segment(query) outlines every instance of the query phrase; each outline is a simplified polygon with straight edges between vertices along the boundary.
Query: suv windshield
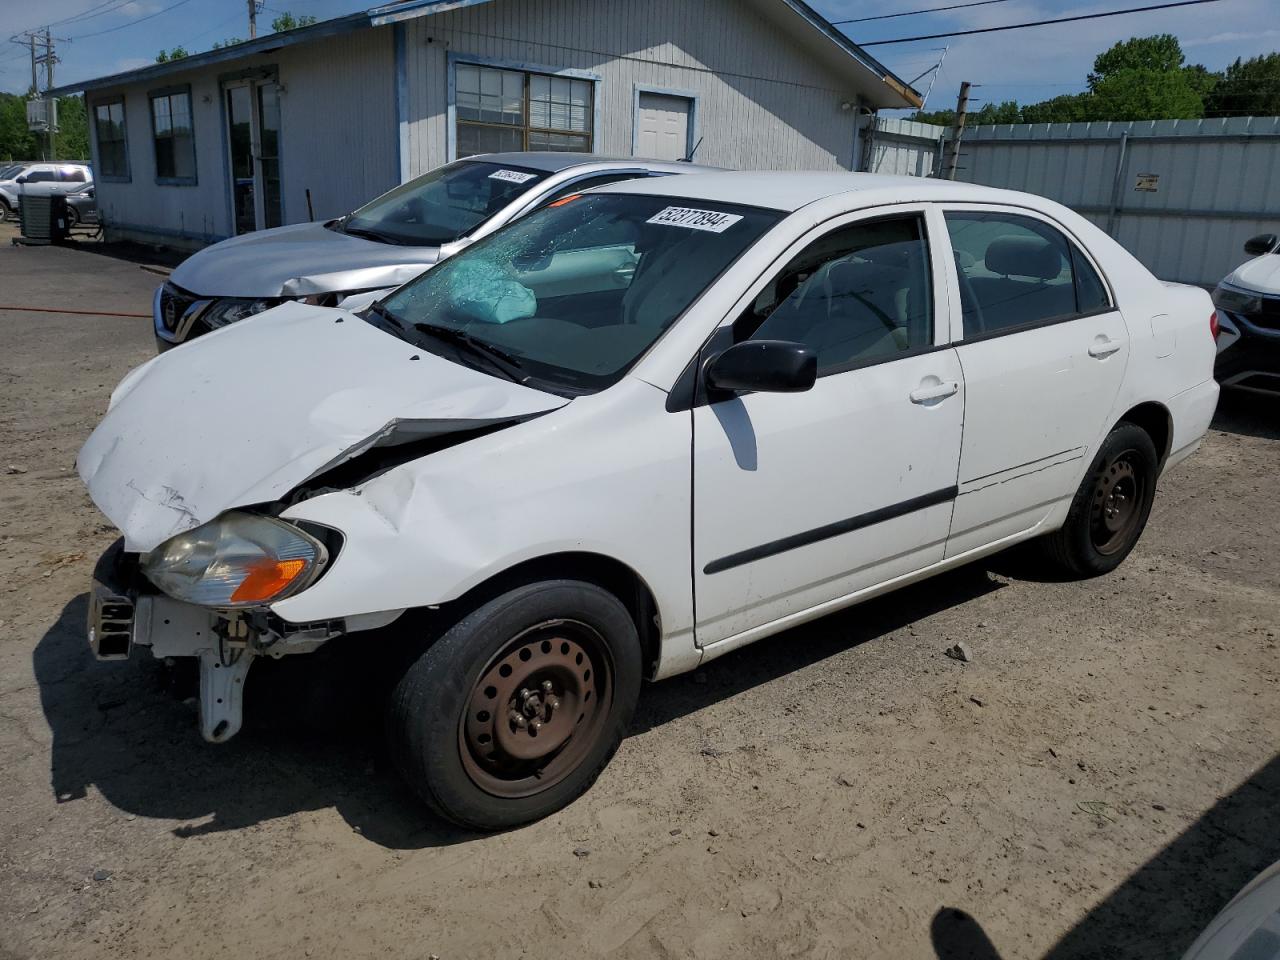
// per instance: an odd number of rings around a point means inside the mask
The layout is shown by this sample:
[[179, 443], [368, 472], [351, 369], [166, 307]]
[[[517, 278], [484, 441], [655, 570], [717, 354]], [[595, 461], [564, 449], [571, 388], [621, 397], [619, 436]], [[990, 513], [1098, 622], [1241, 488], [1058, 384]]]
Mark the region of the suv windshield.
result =
[[431, 269], [394, 292], [367, 314], [367, 319], [409, 342], [514, 379], [570, 394], [591, 392], [615, 383], [709, 285], [783, 215], [777, 212], [714, 202], [619, 194], [571, 196], [520, 220]]
[[548, 176], [548, 172], [485, 161], [460, 161], [442, 167], [402, 185], [357, 210], [334, 227], [350, 234], [389, 243], [436, 246], [456, 240], [468, 234], [518, 197]]
[[12, 164], [8, 165], [0, 166], [0, 181], [12, 180], [23, 170], [25, 165], [21, 164]]

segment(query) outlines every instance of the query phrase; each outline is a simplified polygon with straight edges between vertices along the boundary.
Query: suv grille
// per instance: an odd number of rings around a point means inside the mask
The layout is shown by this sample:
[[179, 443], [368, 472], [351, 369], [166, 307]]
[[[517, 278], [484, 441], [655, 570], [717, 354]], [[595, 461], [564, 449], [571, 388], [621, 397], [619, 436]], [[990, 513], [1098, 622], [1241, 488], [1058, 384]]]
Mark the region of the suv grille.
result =
[[188, 309], [200, 298], [193, 294], [167, 281], [162, 287], [159, 300], [160, 319], [165, 328], [171, 332], [175, 332]]

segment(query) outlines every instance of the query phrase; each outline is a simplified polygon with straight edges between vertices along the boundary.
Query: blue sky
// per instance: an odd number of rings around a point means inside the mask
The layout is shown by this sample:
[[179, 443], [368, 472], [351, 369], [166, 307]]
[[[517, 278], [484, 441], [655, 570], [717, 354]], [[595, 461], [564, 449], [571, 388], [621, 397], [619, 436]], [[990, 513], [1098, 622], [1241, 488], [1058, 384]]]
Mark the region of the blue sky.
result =
[[[1280, 50], [1280, 25], [1275, 16], [1275, 0], [1225, 0], [1200, 6], [995, 34], [869, 48], [871, 53], [908, 81], [935, 64], [945, 43], [951, 44], [928, 106], [935, 108], [953, 104], [961, 80], [982, 84], [975, 96], [987, 100], [1017, 99], [1026, 103], [1080, 90], [1095, 54], [1119, 39], [1165, 31], [1178, 35], [1190, 60], [1218, 70], [1237, 57]], [[246, 0], [184, 0], [171, 10], [176, 0], [6, 0], [5, 30], [14, 33], [52, 23], [55, 36], [73, 39], [57, 47], [61, 59], [55, 79], [60, 83], [127, 70], [152, 62], [158, 49], [181, 45], [194, 52], [205, 50], [221, 38], [247, 35]], [[847, 28], [855, 40], [866, 41], [1008, 23], [1141, 5], [1130, 0], [1010, 0], [982, 7], [852, 25]], [[830, 19], [873, 15], [945, 4], [945, 0], [809, 0]], [[370, 6], [371, 0], [271, 0], [259, 19], [264, 28], [282, 9], [325, 19]], [[0, 51], [0, 90], [20, 92], [29, 84], [30, 66], [23, 48], [10, 44]]]

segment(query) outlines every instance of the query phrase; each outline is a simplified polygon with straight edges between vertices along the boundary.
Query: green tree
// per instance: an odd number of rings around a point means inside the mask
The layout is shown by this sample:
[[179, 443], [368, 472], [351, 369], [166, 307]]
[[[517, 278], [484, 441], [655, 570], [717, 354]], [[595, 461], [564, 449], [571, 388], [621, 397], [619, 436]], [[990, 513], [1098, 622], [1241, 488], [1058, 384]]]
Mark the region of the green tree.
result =
[[187, 50], [181, 46], [177, 46], [169, 50], [162, 50], [156, 55], [156, 63], [162, 63], [174, 61], [185, 58], [190, 55]]
[[84, 97], [76, 95], [58, 98], [57, 106], [59, 131], [56, 137], [56, 147], [57, 159], [74, 160], [90, 160], [88, 125]]
[[210, 49], [216, 50], [234, 46], [245, 42], [244, 38], [235, 37], [231, 37], [215, 42]]
[[1182, 68], [1185, 58], [1177, 38], [1169, 33], [1147, 37], [1136, 37], [1115, 44], [1095, 58], [1093, 72], [1088, 75], [1088, 83], [1091, 90], [1096, 89], [1097, 84], [1107, 77], [1122, 71], [1139, 69], [1169, 74]]
[[291, 12], [286, 11], [281, 13], [272, 21], [271, 26], [273, 32], [282, 32], [311, 25], [317, 22], [317, 17], [310, 15], [300, 15], [295, 17]]
[[1197, 118], [1204, 116], [1204, 102], [1181, 70], [1164, 72], [1150, 69], [1136, 68], [1117, 71], [1099, 80], [1093, 88], [1088, 106], [1089, 119], [1121, 121]]
[[1022, 123], [1052, 123], [1081, 122], [1097, 118], [1092, 114], [1093, 103], [1092, 94], [1086, 93], [1061, 95], [1039, 103], [1025, 105], [1022, 109]]
[[7, 93], [0, 93], [0, 160], [26, 160], [35, 159], [40, 156], [40, 148], [35, 136], [27, 129], [26, 110], [26, 101], [29, 96]]
[[1237, 58], [1226, 70], [1220, 80], [1206, 98], [1206, 115], [1213, 117], [1236, 116], [1280, 116], [1280, 53], [1271, 53], [1244, 60]]

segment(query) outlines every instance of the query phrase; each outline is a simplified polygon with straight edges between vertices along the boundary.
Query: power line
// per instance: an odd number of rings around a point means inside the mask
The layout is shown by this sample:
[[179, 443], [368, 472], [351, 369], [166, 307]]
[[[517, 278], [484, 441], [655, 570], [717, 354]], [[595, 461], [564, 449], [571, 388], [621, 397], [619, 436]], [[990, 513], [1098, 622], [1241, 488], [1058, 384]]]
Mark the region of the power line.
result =
[[877, 41], [859, 42], [860, 46], [865, 47], [988, 33], [1027, 28], [1038, 26], [1091, 20], [1122, 15], [1218, 2], [1222, 0], [1177, 0], [1177, 2], [1165, 3], [1114, 11], [1078, 15], [1069, 17], [1049, 19], [999, 26], [947, 32]]
[[192, 0], [176, 0], [178, 1], [149, 15], [135, 19], [123, 24], [92, 33], [77, 35], [71, 39], [82, 39], [100, 36], [109, 33], [128, 28], [162, 15], [178, 7], [190, 2]]
[[874, 21], [958, 9], [981, 6], [998, 3], [1009, 2], [1009, 0], [973, 0], [973, 2], [967, 2], [895, 13], [872, 16], [828, 21], [833, 25], [838, 25]]

